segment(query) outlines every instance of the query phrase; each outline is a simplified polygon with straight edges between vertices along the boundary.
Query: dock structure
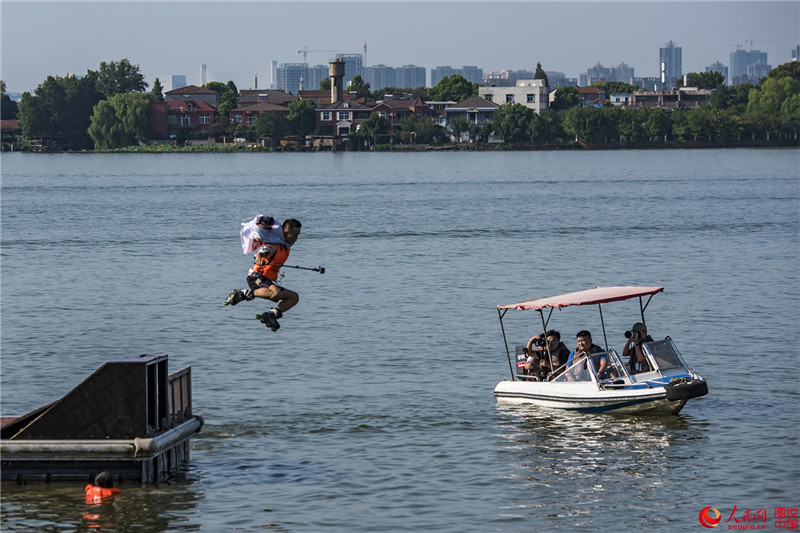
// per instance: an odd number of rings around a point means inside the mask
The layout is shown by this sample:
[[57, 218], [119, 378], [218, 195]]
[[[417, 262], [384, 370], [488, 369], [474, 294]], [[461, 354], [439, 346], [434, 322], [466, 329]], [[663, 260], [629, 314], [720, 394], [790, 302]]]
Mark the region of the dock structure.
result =
[[108, 362], [62, 398], [20, 417], [3, 417], [0, 423], [0, 475], [3, 481], [43, 481], [90, 480], [100, 471], [108, 471], [119, 481], [160, 482], [185, 465], [190, 456], [190, 437], [200, 430], [204, 420], [192, 413], [191, 394], [191, 366], [169, 375], [166, 355], [141, 355]]

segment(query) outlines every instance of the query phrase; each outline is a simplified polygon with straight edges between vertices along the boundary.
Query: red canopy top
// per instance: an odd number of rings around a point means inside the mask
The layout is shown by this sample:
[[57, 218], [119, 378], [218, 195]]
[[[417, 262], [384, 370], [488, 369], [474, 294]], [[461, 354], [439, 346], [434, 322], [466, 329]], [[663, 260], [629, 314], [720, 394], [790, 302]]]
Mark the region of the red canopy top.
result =
[[584, 305], [599, 304], [629, 299], [642, 296], [653, 295], [665, 289], [660, 287], [615, 286], [617, 287], [595, 287], [591, 289], [511, 304], [497, 306], [498, 309], [537, 310], [548, 308], [561, 308], [573, 305]]

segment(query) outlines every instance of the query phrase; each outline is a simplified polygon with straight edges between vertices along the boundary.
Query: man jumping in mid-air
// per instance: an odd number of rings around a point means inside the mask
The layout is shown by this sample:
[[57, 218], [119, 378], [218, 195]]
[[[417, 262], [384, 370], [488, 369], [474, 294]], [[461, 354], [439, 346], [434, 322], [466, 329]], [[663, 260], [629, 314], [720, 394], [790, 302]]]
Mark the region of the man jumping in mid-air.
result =
[[291, 246], [297, 241], [301, 231], [301, 223], [295, 219], [287, 219], [281, 224], [277, 224], [274, 218], [258, 215], [252, 220], [242, 224], [241, 236], [243, 252], [247, 254], [255, 251], [254, 264], [249, 271], [246, 279], [249, 288], [244, 290], [234, 289], [225, 301], [223, 305], [234, 305], [245, 300], [249, 301], [256, 297], [278, 302], [275, 307], [256, 317], [274, 332], [280, 328], [278, 320], [287, 311], [297, 304], [299, 300], [298, 294], [277, 284], [278, 272], [288, 258]]

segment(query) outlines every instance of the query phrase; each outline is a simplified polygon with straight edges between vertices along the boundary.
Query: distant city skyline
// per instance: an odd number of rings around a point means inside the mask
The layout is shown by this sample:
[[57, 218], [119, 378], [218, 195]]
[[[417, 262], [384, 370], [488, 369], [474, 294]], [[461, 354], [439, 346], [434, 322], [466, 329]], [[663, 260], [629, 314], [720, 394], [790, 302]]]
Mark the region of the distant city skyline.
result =
[[367, 66], [423, 66], [429, 75], [438, 66], [476, 66], [485, 73], [502, 70], [534, 70], [539, 61], [545, 71], [563, 72], [569, 78], [577, 78], [596, 65], [633, 67], [637, 77], [660, 77], [659, 52], [669, 41], [682, 49], [682, 73], [702, 72], [715, 63], [728, 67], [731, 54], [737, 50], [759, 50], [773, 67], [792, 60], [792, 54], [800, 42], [800, 1], [623, 2], [455, 1], [427, 2], [246, 1], [242, 2], [179, 1], [165, 2], [3, 0], [0, 4], [2, 27], [2, 59], [0, 73], [9, 93], [32, 91], [49, 75], [81, 74], [98, 68], [101, 61], [117, 61], [124, 58], [139, 66], [150, 88], [157, 77], [186, 74], [188, 84], [202, 84], [203, 64], [207, 81], [233, 81], [241, 89], [252, 88], [257, 76], [260, 88], [268, 88], [277, 63], [303, 63], [305, 47], [307, 65], [324, 65], [337, 54], [362, 54], [368, 45]]

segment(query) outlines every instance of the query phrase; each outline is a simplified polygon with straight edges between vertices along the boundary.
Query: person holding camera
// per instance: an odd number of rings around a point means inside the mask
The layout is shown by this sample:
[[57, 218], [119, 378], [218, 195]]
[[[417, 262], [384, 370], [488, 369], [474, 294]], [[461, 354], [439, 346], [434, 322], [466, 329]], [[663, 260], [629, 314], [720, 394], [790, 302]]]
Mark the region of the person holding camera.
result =
[[[557, 331], [552, 329], [547, 331], [544, 338], [537, 334], [531, 337], [525, 349], [528, 358], [524, 366], [526, 374], [535, 375], [543, 382], [553, 370], [558, 368], [565, 363], [570, 351], [561, 340], [561, 334]], [[552, 368], [550, 364], [552, 360]]]
[[654, 340], [647, 333], [646, 327], [642, 322], [637, 322], [632, 326], [631, 330], [625, 332], [625, 336], [627, 340], [626, 344], [623, 350], [623, 357], [629, 357], [628, 366], [631, 374], [636, 374], [649, 371], [650, 367], [642, 350], [642, 344], [645, 342], [651, 342]]

